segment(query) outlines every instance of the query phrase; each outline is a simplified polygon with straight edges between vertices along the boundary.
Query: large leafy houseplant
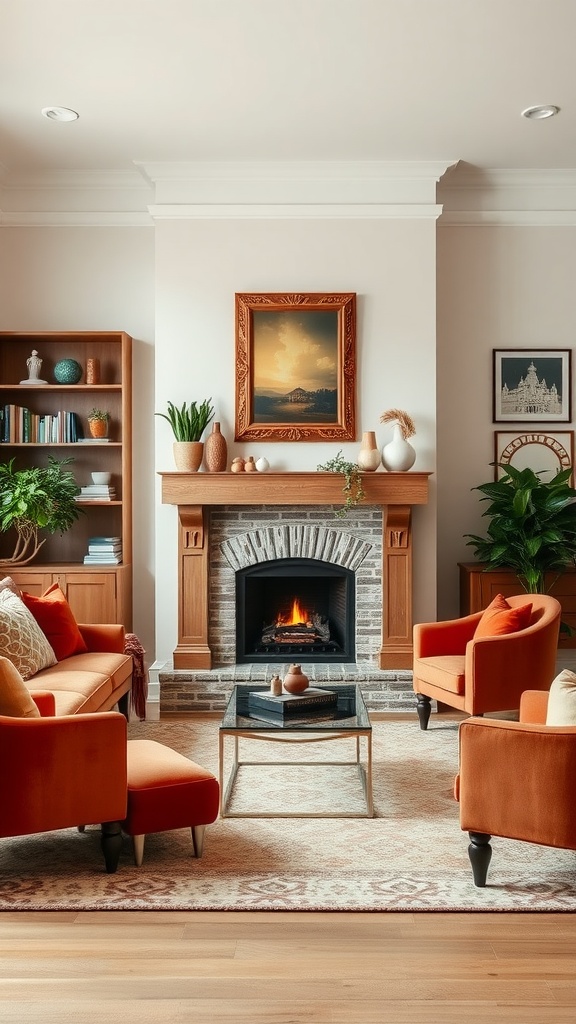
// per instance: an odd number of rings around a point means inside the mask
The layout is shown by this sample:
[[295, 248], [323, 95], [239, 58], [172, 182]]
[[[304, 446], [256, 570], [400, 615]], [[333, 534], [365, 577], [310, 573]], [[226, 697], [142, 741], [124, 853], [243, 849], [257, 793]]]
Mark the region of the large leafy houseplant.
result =
[[0, 465], [0, 531], [6, 532], [13, 528], [16, 532], [16, 541], [12, 555], [7, 559], [0, 559], [2, 567], [15, 567], [31, 562], [47, 538], [39, 540], [39, 531], [44, 529], [53, 534], [66, 532], [84, 511], [77, 504], [76, 497], [80, 492], [73, 475], [66, 467], [72, 460], [66, 459], [59, 461], [50, 455], [47, 467], [30, 467], [16, 470], [13, 459]]
[[543, 475], [528, 468], [519, 470], [509, 465], [496, 464], [505, 472], [498, 480], [474, 487], [484, 495], [480, 500], [490, 502], [482, 515], [490, 519], [486, 538], [469, 534], [467, 543], [474, 548], [476, 557], [486, 565], [486, 569], [505, 568], [515, 571], [521, 584], [530, 593], [544, 593], [546, 589], [546, 574], [556, 574], [556, 578], [576, 562], [576, 491], [568, 482], [572, 472], [571, 468], [562, 470], [547, 482], [539, 478]]

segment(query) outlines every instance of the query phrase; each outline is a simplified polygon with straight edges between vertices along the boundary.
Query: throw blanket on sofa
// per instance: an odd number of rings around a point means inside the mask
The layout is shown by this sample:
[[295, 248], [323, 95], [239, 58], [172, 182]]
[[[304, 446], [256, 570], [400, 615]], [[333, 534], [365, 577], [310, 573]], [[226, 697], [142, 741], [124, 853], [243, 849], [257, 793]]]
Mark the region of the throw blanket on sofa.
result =
[[125, 633], [124, 653], [133, 657], [133, 671], [131, 695], [131, 707], [142, 722], [146, 717], [146, 702], [148, 690], [148, 674], [145, 667], [144, 658], [145, 651], [138, 637], [133, 633]]

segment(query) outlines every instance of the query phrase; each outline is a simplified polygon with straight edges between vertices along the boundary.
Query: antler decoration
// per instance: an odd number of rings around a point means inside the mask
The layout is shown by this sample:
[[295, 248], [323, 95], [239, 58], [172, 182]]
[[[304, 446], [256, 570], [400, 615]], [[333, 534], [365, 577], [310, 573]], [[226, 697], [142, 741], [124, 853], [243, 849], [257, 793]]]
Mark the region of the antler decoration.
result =
[[380, 422], [393, 422], [398, 423], [401, 429], [402, 435], [405, 440], [415, 435], [416, 432], [414, 423], [411, 417], [405, 411], [397, 409], [389, 409], [380, 416]]

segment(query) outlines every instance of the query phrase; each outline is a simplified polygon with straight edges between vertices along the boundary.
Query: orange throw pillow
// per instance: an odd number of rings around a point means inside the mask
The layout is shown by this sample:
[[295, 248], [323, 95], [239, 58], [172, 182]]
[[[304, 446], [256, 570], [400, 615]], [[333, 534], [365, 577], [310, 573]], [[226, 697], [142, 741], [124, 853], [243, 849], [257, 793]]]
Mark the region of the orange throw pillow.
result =
[[503, 595], [498, 594], [484, 611], [475, 631], [474, 639], [486, 637], [503, 635], [519, 631], [525, 628], [530, 624], [532, 609], [532, 603], [512, 608]]
[[72, 655], [87, 652], [87, 646], [81, 634], [74, 616], [65, 596], [56, 582], [39, 597], [22, 591], [22, 600], [37, 622], [40, 628], [47, 638], [55, 653], [57, 660], [61, 661]]

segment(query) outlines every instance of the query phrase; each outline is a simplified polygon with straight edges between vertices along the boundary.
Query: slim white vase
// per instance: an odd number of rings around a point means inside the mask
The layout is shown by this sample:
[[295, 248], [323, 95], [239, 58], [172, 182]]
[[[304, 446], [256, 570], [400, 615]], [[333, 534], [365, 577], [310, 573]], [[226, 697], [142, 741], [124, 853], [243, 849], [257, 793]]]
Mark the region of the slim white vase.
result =
[[404, 472], [409, 470], [414, 464], [416, 457], [416, 452], [410, 443], [403, 437], [401, 428], [399, 424], [394, 424], [393, 429], [393, 439], [382, 448], [382, 463], [385, 469], [391, 472]]

